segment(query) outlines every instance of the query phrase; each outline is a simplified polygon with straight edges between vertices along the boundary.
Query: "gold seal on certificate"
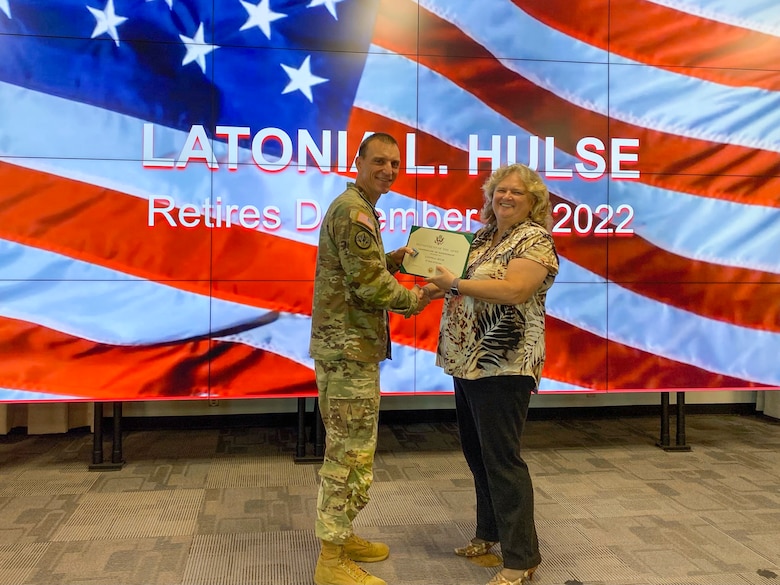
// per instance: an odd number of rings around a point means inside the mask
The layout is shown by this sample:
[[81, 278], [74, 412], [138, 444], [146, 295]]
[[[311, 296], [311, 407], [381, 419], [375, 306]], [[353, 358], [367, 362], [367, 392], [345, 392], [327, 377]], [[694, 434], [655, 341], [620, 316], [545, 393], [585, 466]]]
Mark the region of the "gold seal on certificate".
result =
[[458, 277], [462, 277], [466, 267], [471, 244], [474, 234], [417, 226], [412, 226], [410, 233], [407, 246], [415, 250], [414, 254], [406, 254], [400, 268], [403, 273], [424, 277], [435, 275], [437, 265], [442, 265]]

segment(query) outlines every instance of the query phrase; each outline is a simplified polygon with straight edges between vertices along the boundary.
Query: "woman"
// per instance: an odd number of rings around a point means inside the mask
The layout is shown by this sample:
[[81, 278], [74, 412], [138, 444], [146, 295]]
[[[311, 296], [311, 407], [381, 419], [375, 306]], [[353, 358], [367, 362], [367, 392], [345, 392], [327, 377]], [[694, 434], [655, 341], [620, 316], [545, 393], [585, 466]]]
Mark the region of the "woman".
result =
[[485, 204], [482, 210], [483, 228], [476, 233], [469, 255], [466, 276], [460, 279], [443, 267], [438, 267], [436, 275], [427, 279], [426, 289], [433, 298], [445, 298], [436, 363], [454, 378], [456, 409], [463, 452], [474, 478], [477, 504], [477, 524], [475, 538], [465, 546], [454, 551], [457, 555], [471, 557], [485, 555], [496, 542], [500, 542], [504, 566], [487, 585], [519, 585], [530, 579], [541, 561], [534, 521], [533, 488], [527, 466], [520, 455], [520, 445], [531, 393], [537, 390], [545, 358], [545, 298], [558, 270], [558, 259], [548, 225], [551, 217], [548, 191], [537, 173], [520, 163], [496, 169], [483, 186]]

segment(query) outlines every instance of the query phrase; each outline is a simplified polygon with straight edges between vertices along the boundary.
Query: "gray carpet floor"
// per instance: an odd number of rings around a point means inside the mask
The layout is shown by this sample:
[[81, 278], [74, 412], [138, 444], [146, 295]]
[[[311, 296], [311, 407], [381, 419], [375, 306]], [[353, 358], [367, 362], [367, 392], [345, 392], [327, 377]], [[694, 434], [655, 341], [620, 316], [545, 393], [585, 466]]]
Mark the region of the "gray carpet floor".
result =
[[[309, 585], [319, 548], [313, 532], [318, 465], [294, 463], [295, 431], [290, 427], [207, 430], [128, 431], [124, 437], [125, 466], [119, 471], [89, 471], [93, 438], [86, 431], [53, 436], [0, 436], [0, 585]], [[543, 560], [534, 580], [534, 585], [780, 585], [780, 424], [767, 418], [734, 415], [688, 415], [687, 438], [691, 452], [666, 452], [656, 447], [659, 422], [655, 417], [529, 422], [523, 451], [534, 478], [537, 520]], [[391, 558], [365, 567], [392, 585], [484, 585], [495, 571], [452, 555], [452, 549], [465, 543], [474, 532], [474, 497], [471, 477], [460, 452], [455, 423], [381, 424], [371, 501], [356, 522], [360, 535], [389, 543]]]

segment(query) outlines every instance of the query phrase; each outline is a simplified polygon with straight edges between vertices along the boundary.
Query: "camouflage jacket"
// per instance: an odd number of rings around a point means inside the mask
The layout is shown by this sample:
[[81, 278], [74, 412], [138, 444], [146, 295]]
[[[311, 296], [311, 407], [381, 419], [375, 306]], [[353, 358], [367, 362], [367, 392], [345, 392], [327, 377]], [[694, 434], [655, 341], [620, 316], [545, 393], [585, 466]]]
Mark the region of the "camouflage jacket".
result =
[[416, 310], [418, 303], [416, 295], [396, 280], [393, 275], [400, 268], [384, 251], [380, 233], [380, 226], [373, 207], [353, 183], [348, 183], [346, 190], [333, 201], [325, 215], [320, 231], [314, 288], [310, 353], [313, 358], [323, 360], [346, 359], [375, 363], [390, 357], [390, 343], [387, 311], [401, 313], [408, 317]]

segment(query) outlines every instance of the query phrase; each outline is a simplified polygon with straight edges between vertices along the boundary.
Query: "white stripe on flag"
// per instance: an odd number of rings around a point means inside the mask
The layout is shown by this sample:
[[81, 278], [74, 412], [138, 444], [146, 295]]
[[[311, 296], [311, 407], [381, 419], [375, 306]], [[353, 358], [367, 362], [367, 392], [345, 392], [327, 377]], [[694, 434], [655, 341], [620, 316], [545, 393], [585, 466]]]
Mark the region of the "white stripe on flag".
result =
[[51, 394], [43, 392], [21, 390], [6, 388], [0, 388], [0, 402], [20, 402], [53, 401], [76, 400], [81, 400], [84, 396], [75, 396], [60, 394]]

